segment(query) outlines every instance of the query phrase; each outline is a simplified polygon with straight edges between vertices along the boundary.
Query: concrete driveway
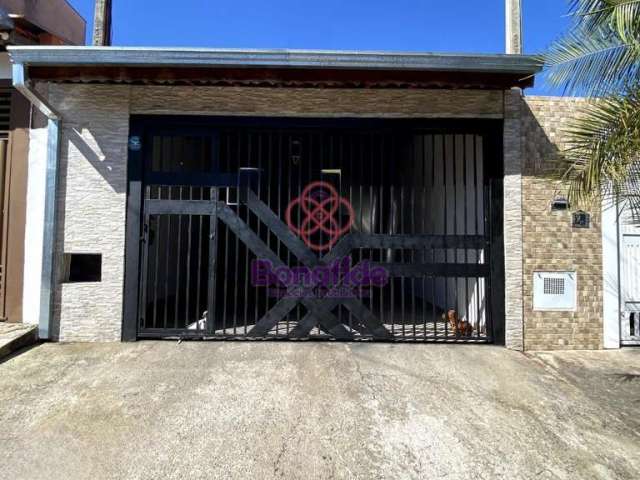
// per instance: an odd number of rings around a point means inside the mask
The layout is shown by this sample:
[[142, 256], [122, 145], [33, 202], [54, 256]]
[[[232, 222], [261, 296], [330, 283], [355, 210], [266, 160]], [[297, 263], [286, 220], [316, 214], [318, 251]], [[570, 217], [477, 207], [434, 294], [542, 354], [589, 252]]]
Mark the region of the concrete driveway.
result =
[[141, 342], [133, 344], [44, 344], [0, 364], [0, 470], [6, 479], [39, 478], [263, 478], [352, 478], [543, 479], [640, 478], [640, 351], [538, 354], [527, 356], [496, 347], [472, 346], [311, 343], [209, 343]]

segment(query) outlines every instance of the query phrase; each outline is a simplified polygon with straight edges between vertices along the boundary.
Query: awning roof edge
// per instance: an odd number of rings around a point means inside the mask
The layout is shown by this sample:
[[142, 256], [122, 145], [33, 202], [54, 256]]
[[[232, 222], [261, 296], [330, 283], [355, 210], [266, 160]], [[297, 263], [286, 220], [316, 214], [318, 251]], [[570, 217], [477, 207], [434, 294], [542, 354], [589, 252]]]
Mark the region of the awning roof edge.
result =
[[543, 69], [540, 61], [536, 56], [496, 54], [459, 54], [399, 52], [307, 50], [287, 50], [176, 48], [105, 47], [76, 46], [16, 46], [8, 48], [13, 62], [33, 66], [96, 66], [145, 67], [260, 68], [333, 69], [385, 70], [400, 71], [475, 72], [533, 75]]

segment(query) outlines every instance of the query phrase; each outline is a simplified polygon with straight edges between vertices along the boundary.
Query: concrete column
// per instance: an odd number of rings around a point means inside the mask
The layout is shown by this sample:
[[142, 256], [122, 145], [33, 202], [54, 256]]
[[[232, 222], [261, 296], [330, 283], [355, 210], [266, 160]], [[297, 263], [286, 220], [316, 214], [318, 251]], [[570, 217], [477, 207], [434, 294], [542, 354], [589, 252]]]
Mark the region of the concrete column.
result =
[[522, 35], [522, 15], [521, 0], [506, 0], [506, 54], [522, 54], [523, 50]]
[[112, 4], [111, 0], [95, 0], [94, 20], [93, 37], [93, 46], [107, 46], [111, 45], [111, 34]]
[[505, 293], [505, 341], [506, 347], [515, 350], [524, 350], [523, 273], [523, 223], [522, 180], [523, 163], [521, 122], [522, 94], [519, 90], [505, 91], [504, 112], [504, 217]]

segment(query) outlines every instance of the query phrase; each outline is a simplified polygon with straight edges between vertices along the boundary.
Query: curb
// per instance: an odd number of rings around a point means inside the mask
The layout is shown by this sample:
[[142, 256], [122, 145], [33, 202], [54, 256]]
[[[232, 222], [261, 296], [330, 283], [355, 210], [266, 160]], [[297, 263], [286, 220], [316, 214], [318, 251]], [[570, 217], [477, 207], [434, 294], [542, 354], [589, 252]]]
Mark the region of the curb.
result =
[[22, 333], [0, 346], [0, 361], [6, 357], [25, 347], [35, 344], [38, 340], [37, 327], [33, 326], [32, 328], [25, 329]]

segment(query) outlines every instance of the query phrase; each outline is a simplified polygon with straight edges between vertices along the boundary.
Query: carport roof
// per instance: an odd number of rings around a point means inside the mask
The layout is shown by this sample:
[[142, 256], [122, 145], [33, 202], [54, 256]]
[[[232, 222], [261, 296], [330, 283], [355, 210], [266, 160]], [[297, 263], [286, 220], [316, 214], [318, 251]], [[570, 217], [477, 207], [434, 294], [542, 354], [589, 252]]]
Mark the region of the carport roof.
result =
[[535, 56], [494, 54], [457, 54], [394, 52], [301, 50], [262, 50], [171, 48], [43, 46], [21, 46], [9, 48], [12, 62], [27, 65], [31, 78], [61, 82], [119, 83], [145, 83], [234, 84], [296, 86], [464, 88], [503, 89], [513, 87], [524, 88], [533, 85], [533, 76], [541, 70], [541, 61]]

